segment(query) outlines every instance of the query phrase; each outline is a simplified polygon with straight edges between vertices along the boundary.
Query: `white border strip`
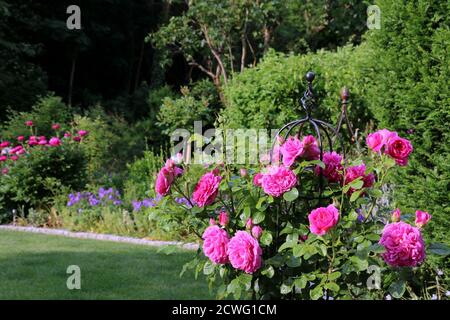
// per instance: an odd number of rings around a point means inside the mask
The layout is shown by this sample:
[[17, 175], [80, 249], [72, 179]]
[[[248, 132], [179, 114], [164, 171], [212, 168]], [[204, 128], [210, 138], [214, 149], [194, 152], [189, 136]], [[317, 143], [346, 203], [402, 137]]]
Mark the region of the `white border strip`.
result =
[[41, 228], [33, 227], [26, 227], [10, 225], [0, 225], [0, 230], [5, 230], [26, 232], [53, 235], [58, 235], [72, 238], [85, 239], [89, 239], [107, 241], [126, 243], [159, 247], [173, 245], [177, 246], [184, 249], [191, 250], [197, 250], [199, 247], [199, 245], [194, 243], [187, 243], [172, 241], [162, 241], [150, 240], [128, 237], [106, 234], [100, 234], [88, 232], [73, 232], [62, 229]]

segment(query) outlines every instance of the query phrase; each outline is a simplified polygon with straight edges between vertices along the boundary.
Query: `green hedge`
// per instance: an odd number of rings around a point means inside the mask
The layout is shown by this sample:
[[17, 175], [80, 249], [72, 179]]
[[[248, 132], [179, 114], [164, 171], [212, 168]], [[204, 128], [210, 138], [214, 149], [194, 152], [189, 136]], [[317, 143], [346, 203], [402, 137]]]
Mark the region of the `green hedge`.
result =
[[271, 51], [257, 67], [248, 69], [235, 77], [225, 89], [227, 104], [221, 115], [226, 126], [234, 128], [277, 128], [287, 122], [303, 115], [301, 109], [293, 103], [293, 96], [298, 96], [305, 88], [304, 74], [310, 69], [318, 73], [314, 84], [322, 107], [313, 114], [335, 123], [338, 112], [337, 104], [340, 88], [345, 85], [350, 89], [352, 103], [350, 117], [354, 125], [365, 131], [372, 130], [372, 118], [378, 128], [387, 127], [398, 132], [412, 141], [415, 149], [408, 167], [399, 171], [400, 177], [396, 182], [394, 206], [399, 206], [407, 213], [413, 214], [416, 209], [428, 210], [433, 216], [434, 221], [427, 230], [434, 238], [448, 243], [450, 189], [449, 191], [450, 149], [450, 97], [449, 93], [450, 65], [449, 57], [450, 47], [449, 15], [450, 3], [438, 1], [416, 1], [406, 4], [402, 1], [383, 0], [375, 2], [381, 9], [381, 29], [367, 31], [365, 41], [358, 47], [345, 47], [333, 52], [322, 51], [300, 56], [286, 56]]

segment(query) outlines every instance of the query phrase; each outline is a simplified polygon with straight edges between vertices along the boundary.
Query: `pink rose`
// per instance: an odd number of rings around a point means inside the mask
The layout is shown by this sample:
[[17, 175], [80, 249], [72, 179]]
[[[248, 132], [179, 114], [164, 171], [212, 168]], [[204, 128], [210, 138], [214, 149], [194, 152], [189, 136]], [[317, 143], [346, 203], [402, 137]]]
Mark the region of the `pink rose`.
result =
[[49, 141], [49, 145], [54, 147], [62, 145], [61, 144], [61, 143], [60, 139], [56, 137], [52, 137]]
[[[365, 174], [366, 168], [365, 164], [362, 164], [358, 166], [354, 166], [347, 168], [347, 169], [345, 173], [345, 186], [361, 176], [363, 183], [363, 188], [367, 188], [372, 186], [375, 180], [375, 177], [373, 173], [367, 174], [368, 175]], [[349, 195], [356, 191], [354, 188], [350, 188], [348, 192]]]
[[155, 185], [155, 190], [159, 195], [164, 196], [168, 194], [170, 190], [170, 188], [174, 180], [174, 174], [173, 170], [169, 169], [165, 165], [160, 171], [158, 174]]
[[17, 138], [18, 142], [23, 142], [25, 138], [24, 136], [18, 136]]
[[241, 168], [240, 171], [240, 176], [244, 178], [245, 177], [247, 176], [247, 170], [245, 168]]
[[30, 136], [29, 139], [28, 144], [31, 146], [37, 145], [38, 143], [36, 136]]
[[399, 135], [395, 132], [392, 132], [386, 129], [382, 129], [370, 134], [366, 137], [366, 143], [371, 150], [375, 152], [381, 152], [383, 148], [386, 149], [387, 144], [391, 138], [397, 137]]
[[5, 155], [1, 156], [0, 157], [0, 162], [4, 162], [7, 161], [8, 157], [7, 159], [7, 156], [3, 156]]
[[397, 208], [393, 211], [391, 219], [393, 222], [398, 222], [400, 221], [401, 213], [400, 209]]
[[214, 218], [210, 218], [209, 223], [210, 226], [215, 225], [216, 225], [216, 222]]
[[2, 174], [5, 175], [9, 173], [9, 169], [5, 167], [6, 168], [2, 168]]
[[41, 137], [38, 143], [40, 145], [47, 145], [48, 142], [45, 138], [45, 136], [43, 140], [42, 138], [43, 137]]
[[257, 226], [253, 226], [251, 230], [251, 233], [254, 238], [258, 240], [262, 234], [263, 233], [263, 229], [260, 226], [256, 225]]
[[65, 134], [64, 132], [64, 137], [67, 138], [71, 137], [71, 133], [67, 132]]
[[262, 173], [258, 173], [254, 176], [253, 180], [253, 184], [256, 186], [261, 187], [262, 185], [262, 181], [263, 175]]
[[5, 148], [9, 146], [10, 144], [10, 142], [9, 141], [5, 141], [1, 143], [0, 144], [0, 148]]
[[81, 136], [74, 136], [73, 139], [75, 142], [80, 142], [81, 140]]
[[27, 126], [31, 126], [29, 127], [33, 126], [33, 121], [29, 120], [25, 122], [26, 127]]
[[331, 183], [341, 182], [342, 178], [343, 165], [341, 164], [342, 160], [342, 156], [337, 153], [333, 151], [334, 152], [325, 152], [323, 155], [323, 163], [325, 164], [325, 168], [323, 170], [320, 166], [316, 166], [315, 170], [315, 174], [319, 176], [321, 171], [326, 179]]
[[202, 236], [203, 240], [203, 249], [204, 253], [210, 260], [216, 264], [224, 264], [228, 262], [227, 249], [229, 242], [229, 238], [227, 232], [216, 225], [212, 225], [207, 227]]
[[262, 182], [262, 186], [265, 193], [275, 197], [278, 197], [290, 190], [297, 184], [297, 178], [294, 172], [282, 166], [273, 166], [269, 168], [267, 173], [263, 175]]
[[427, 212], [426, 212], [418, 210], [416, 212], [416, 217], [415, 222], [416, 226], [420, 228], [427, 224], [430, 220], [431, 219], [431, 215]]
[[52, 128], [54, 130], [59, 130], [60, 128], [60, 124], [56, 124], [58, 123], [54, 124], [53, 123]]
[[401, 221], [399, 222], [387, 224], [384, 228], [379, 244], [383, 245], [386, 251], [382, 255], [385, 262], [390, 265], [396, 267], [414, 267], [421, 263], [425, 258], [425, 245], [419, 229]]
[[333, 227], [338, 223], [339, 217], [339, 210], [331, 204], [327, 207], [322, 207], [312, 210], [308, 217], [310, 224], [310, 231], [315, 234], [320, 236], [326, 234], [329, 229]]
[[16, 155], [14, 155], [9, 158], [13, 161], [17, 161], [18, 160], [18, 156]]
[[284, 142], [285, 143], [281, 146], [280, 151], [283, 156], [283, 164], [287, 167], [291, 166], [295, 161], [297, 157], [299, 157], [303, 152], [303, 143], [296, 137], [291, 136]]
[[218, 193], [218, 189], [222, 178], [221, 176], [216, 176], [213, 172], [209, 172], [201, 177], [193, 192], [193, 200], [195, 204], [199, 207], [203, 207], [209, 205], [213, 203]]
[[413, 151], [413, 149], [412, 145], [409, 140], [402, 138], [398, 137], [394, 137], [389, 140], [386, 152], [390, 156], [395, 159], [396, 163], [401, 166], [406, 166], [408, 162], [408, 158], [409, 154]]
[[246, 226], [245, 224], [247, 230], [251, 230], [252, 226], [253, 226], [253, 222], [252, 218], [248, 218], [246, 222]]
[[227, 212], [225, 211], [221, 211], [219, 215], [219, 223], [221, 226], [225, 226], [228, 225], [229, 221], [229, 217]]
[[231, 265], [236, 269], [241, 270], [249, 274], [251, 274], [258, 270], [261, 266], [262, 261], [261, 257], [262, 255], [262, 251], [257, 240], [248, 233], [244, 231], [237, 231], [234, 237], [229, 241], [228, 246], [227, 252]]
[[316, 160], [320, 158], [320, 149], [319, 149], [317, 141], [314, 136], [310, 135], [304, 137], [302, 141], [303, 147], [303, 152], [301, 156], [305, 158], [307, 160]]
[[13, 148], [9, 151], [9, 154], [19, 154], [19, 151], [20, 153], [22, 149], [23, 151], [23, 147], [20, 145], [18, 146], [17, 146]]
[[78, 133], [79, 136], [82, 137], [86, 136], [88, 133], [88, 131], [84, 130], [79, 130]]

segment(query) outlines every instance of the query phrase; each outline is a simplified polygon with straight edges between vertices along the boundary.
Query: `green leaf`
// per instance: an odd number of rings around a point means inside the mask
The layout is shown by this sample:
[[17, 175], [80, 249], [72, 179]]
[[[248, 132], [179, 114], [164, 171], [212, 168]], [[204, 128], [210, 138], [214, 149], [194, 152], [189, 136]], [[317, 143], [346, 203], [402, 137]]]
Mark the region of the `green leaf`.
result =
[[249, 207], [245, 207], [243, 213], [243, 219], [246, 220], [249, 218], [250, 218], [251, 214], [251, 208]]
[[213, 273], [215, 269], [216, 265], [215, 265], [209, 261], [207, 261], [204, 266], [203, 269], [204, 276], [205, 275], [209, 275]]
[[310, 291], [310, 298], [313, 300], [317, 300], [322, 297], [323, 297], [323, 290], [322, 286], [316, 286], [315, 288]]
[[264, 231], [260, 239], [260, 243], [266, 246], [270, 245], [271, 244], [273, 239], [272, 234], [268, 231]]
[[307, 277], [302, 276], [301, 277], [295, 280], [294, 283], [295, 286], [300, 289], [304, 289], [306, 286], [308, 282], [309, 281], [305, 278]]
[[391, 295], [395, 298], [398, 299], [402, 297], [404, 293], [406, 288], [406, 284], [404, 280], [399, 280], [397, 281], [392, 283], [389, 288], [388, 290]]
[[369, 248], [369, 251], [376, 253], [384, 253], [385, 251], [385, 247], [377, 243], [374, 243], [376, 244], [372, 244]]
[[268, 278], [272, 278], [273, 277], [275, 272], [273, 267], [272, 266], [268, 266], [264, 268], [261, 272], [261, 274], [267, 276]]
[[295, 257], [292, 255], [288, 255], [286, 258], [286, 265], [291, 268], [295, 268], [300, 266], [302, 261], [303, 260], [299, 257]]
[[366, 260], [364, 260], [357, 256], [353, 256], [349, 258], [351, 259], [350, 260], [357, 271], [363, 271], [367, 269], [368, 267], [368, 261]]
[[332, 282], [325, 284], [325, 288], [335, 292], [339, 291], [340, 288], [339, 285], [333, 282]]
[[282, 244], [278, 250], [278, 252], [281, 252], [286, 249], [294, 247], [297, 243], [296, 241], [286, 241], [286, 242]]
[[236, 279], [239, 279], [239, 282], [247, 288], [249, 289], [251, 285], [252, 277], [253, 279], [252, 275], [243, 273]]
[[427, 250], [437, 255], [446, 256], [450, 254], [450, 248], [446, 245], [442, 243], [431, 243]]
[[293, 247], [293, 253], [294, 257], [301, 257], [305, 252], [305, 245], [301, 244], [298, 244]]
[[323, 244], [321, 244], [317, 246], [319, 250], [319, 253], [324, 257], [326, 257], [327, 253], [327, 247]]
[[358, 190], [362, 188], [364, 184], [363, 180], [360, 178], [358, 178], [349, 183], [350, 187], [356, 190]]
[[265, 213], [261, 211], [258, 211], [254, 213], [252, 219], [254, 224], [259, 224], [264, 221], [265, 217]]
[[256, 207], [256, 209], [263, 211], [267, 208], [265, 206], [263, 209], [263, 203], [268, 199], [265, 197], [261, 197], [258, 201], [255, 207]]
[[298, 189], [297, 188], [293, 188], [288, 192], [284, 193], [283, 196], [284, 200], [291, 202], [297, 199], [299, 195]]
[[364, 189], [362, 189], [360, 190], [355, 191], [351, 194], [350, 201], [351, 202], [353, 202], [357, 200], [360, 196], [363, 191], [364, 193]]
[[284, 295], [290, 293], [292, 290], [292, 284], [291, 286], [284, 284], [282, 284], [280, 288], [280, 293]]
[[341, 273], [339, 271], [335, 271], [337, 272], [334, 272], [329, 275], [328, 276], [328, 280], [331, 281], [335, 280], [341, 276]]

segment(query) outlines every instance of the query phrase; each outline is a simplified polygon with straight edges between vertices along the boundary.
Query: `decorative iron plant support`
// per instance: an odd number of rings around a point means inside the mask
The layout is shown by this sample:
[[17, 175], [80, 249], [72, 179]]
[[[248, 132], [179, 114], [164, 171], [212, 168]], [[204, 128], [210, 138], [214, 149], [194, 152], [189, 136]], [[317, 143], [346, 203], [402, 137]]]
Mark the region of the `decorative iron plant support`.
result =
[[355, 135], [351, 124], [348, 117], [348, 107], [347, 109], [349, 102], [349, 92], [348, 88], [344, 87], [343, 87], [341, 91], [341, 113], [337, 126], [336, 131], [339, 132], [342, 126], [344, 119], [350, 136], [351, 142], [354, 143], [355, 141]]
[[[345, 149], [341, 135], [339, 134], [339, 130], [335, 128], [330, 124], [322, 120], [313, 117], [312, 113], [317, 107], [316, 100], [314, 95], [312, 83], [315, 78], [315, 72], [309, 71], [306, 75], [306, 79], [308, 83], [307, 89], [299, 100], [302, 107], [306, 113], [307, 117], [290, 122], [277, 131], [277, 133], [272, 143], [272, 147], [270, 153], [270, 161], [272, 164], [273, 156], [273, 151], [278, 138], [284, 131], [283, 141], [287, 139], [292, 132], [297, 128], [298, 130], [296, 135], [300, 136], [303, 130], [304, 124], [309, 124], [312, 128], [317, 138], [318, 145], [320, 150], [320, 161], [323, 161], [324, 145], [321, 131], [327, 139], [329, 152], [334, 152], [333, 137], [339, 140], [339, 144], [341, 149], [341, 154], [345, 160]], [[308, 200], [316, 199], [321, 200], [323, 191], [323, 175], [321, 171], [320, 172], [319, 194], [318, 197], [307, 197]]]

